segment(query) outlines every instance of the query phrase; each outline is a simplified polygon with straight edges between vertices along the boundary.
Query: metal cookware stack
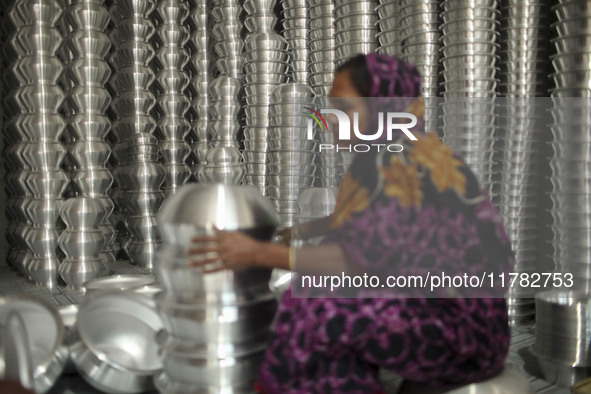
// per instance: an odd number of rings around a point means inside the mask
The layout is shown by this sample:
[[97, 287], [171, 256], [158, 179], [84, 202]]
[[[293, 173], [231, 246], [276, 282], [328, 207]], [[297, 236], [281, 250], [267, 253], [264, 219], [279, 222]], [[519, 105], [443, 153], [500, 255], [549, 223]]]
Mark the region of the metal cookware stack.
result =
[[591, 340], [591, 328], [589, 324], [591, 312], [591, 303], [589, 297], [585, 292], [552, 290], [538, 293], [535, 300], [536, 308], [535, 337], [535, 343], [532, 350], [538, 358], [538, 363], [546, 380], [559, 386], [570, 387], [574, 384], [589, 377], [591, 373], [591, 355], [589, 351], [589, 344]]
[[287, 40], [290, 52], [291, 74], [291, 80], [294, 82], [307, 84], [309, 77], [309, 66], [308, 23], [309, 19], [307, 2], [304, 0], [281, 0], [283, 8], [281, 12], [283, 29], [282, 34]]
[[[400, 4], [399, 12], [400, 30], [398, 34], [401, 41], [400, 57], [404, 60], [413, 64], [419, 71], [422, 77], [421, 93], [425, 100], [425, 132], [438, 131], [438, 116], [440, 100], [434, 98], [438, 97], [439, 93], [441, 34], [439, 27], [440, 2], [436, 0], [422, 0], [418, 1], [402, 0]], [[394, 1], [381, 4], [378, 8], [379, 22], [382, 33], [394, 29], [396, 21], [394, 17], [397, 7]], [[393, 55], [398, 55], [392, 52], [386, 52]]]
[[271, 332], [270, 326], [278, 304], [269, 288], [270, 269], [223, 270], [204, 274], [202, 267], [191, 265], [190, 262], [215, 257], [210, 254], [187, 257], [185, 253], [186, 248], [198, 246], [189, 241], [196, 235], [210, 235], [213, 226], [231, 231], [242, 231], [258, 239], [270, 241], [277, 224], [273, 206], [253, 187], [216, 184], [196, 184], [184, 186], [165, 203], [159, 215], [159, 223], [166, 243], [158, 253], [159, 258], [155, 272], [165, 292], [156, 297], [156, 304], [165, 327], [157, 336], [164, 371], [155, 378], [156, 387], [161, 393], [196, 392], [251, 392]]
[[193, 163], [192, 172], [195, 179], [199, 179], [202, 174], [208, 147], [207, 135], [208, 115], [208, 86], [213, 78], [214, 58], [211, 36], [210, 21], [208, 17], [211, 8], [210, 1], [194, 1], [194, 6], [190, 9], [188, 23], [191, 28], [191, 34], [188, 45], [191, 50], [191, 57], [188, 64], [188, 69], [191, 73], [191, 79], [188, 88], [191, 98], [191, 107], [189, 111], [191, 118], [191, 130], [189, 136], [192, 141], [191, 150]]
[[162, 201], [162, 187], [166, 174], [165, 168], [158, 162], [159, 147], [157, 138], [153, 136], [157, 124], [151, 112], [156, 103], [156, 98], [150, 88], [156, 76], [149, 63], [155, 56], [154, 46], [148, 41], [155, 33], [155, 26], [148, 17], [156, 7], [153, 1], [118, 0], [114, 8], [116, 27], [113, 37], [116, 52], [113, 57], [117, 71], [111, 85], [117, 94], [111, 106], [118, 119], [113, 123], [113, 133], [117, 141], [112, 151], [117, 160], [118, 167], [113, 171], [119, 189], [116, 201], [123, 213], [124, 228], [128, 231], [129, 238], [122, 240], [122, 246], [132, 262], [146, 268], [151, 268], [159, 238], [155, 222], [155, 216]]
[[271, 92], [276, 86], [287, 81], [289, 73], [289, 61], [288, 43], [281, 35], [269, 30], [251, 32], [245, 39], [245, 61], [244, 70], [245, 74], [244, 99], [246, 103], [245, 108], [246, 126], [244, 130], [244, 148], [243, 155], [246, 168], [246, 173], [243, 183], [257, 187], [263, 195], [267, 195], [267, 175], [269, 127], [269, 108]]
[[[499, 94], [507, 97], [496, 101], [498, 112], [495, 149], [498, 159], [499, 184], [498, 206], [515, 254], [515, 272], [549, 272], [554, 269], [547, 264], [547, 251], [540, 240], [547, 238], [541, 213], [546, 206], [540, 197], [543, 193], [547, 144], [550, 138], [547, 126], [552, 121], [548, 118], [549, 100], [536, 97], [547, 96], [548, 82], [549, 48], [548, 43], [550, 32], [550, 9], [540, 0], [529, 0], [521, 2], [507, 1], [502, 3], [501, 38], [501, 63]], [[518, 284], [509, 289], [507, 297], [510, 321], [514, 325], [533, 324], [535, 315], [535, 289], [523, 288]]]
[[444, 97], [443, 108], [443, 141], [463, 157], [478, 177], [483, 188], [492, 196], [493, 175], [494, 117], [495, 108], [493, 99], [496, 95], [497, 36], [498, 14], [496, 0], [445, 0], [443, 4], [442, 19], [442, 39], [444, 44], [441, 49], [443, 56]]
[[[408, 8], [410, 4], [396, 0], [380, 0], [376, 9], [379, 18], [377, 23], [379, 30], [377, 34], [379, 45], [377, 52], [393, 56], [401, 57], [403, 53], [401, 48], [400, 21], [401, 13], [404, 8]], [[424, 4], [417, 3], [415, 12], [407, 13], [410, 15], [416, 12], [425, 12]], [[425, 27], [429, 29], [429, 25], [424, 27], [420, 25], [411, 26], [420, 32], [424, 32]], [[410, 27], [407, 21], [406, 26]]]
[[277, 24], [277, 17], [274, 12], [274, 8], [277, 0], [245, 0], [243, 3], [243, 8], [246, 13], [244, 21], [244, 25], [249, 33], [252, 33], [256, 31], [274, 31]]
[[218, 57], [216, 62], [216, 66], [220, 74], [230, 76], [238, 79], [242, 78], [243, 59], [242, 54], [244, 44], [242, 34], [244, 26], [240, 18], [242, 11], [242, 7], [237, 0], [213, 0], [212, 14], [214, 22], [212, 34], [215, 41], [214, 50]]
[[376, 2], [373, 0], [335, 0], [335, 28], [336, 50], [336, 64], [337, 66], [356, 54], [373, 52], [378, 48], [377, 29], [378, 15], [376, 11]]
[[552, 145], [553, 155], [550, 161], [552, 186], [550, 194], [552, 205], [551, 213], [553, 217], [552, 230], [553, 259], [558, 272], [573, 273], [581, 287], [589, 290], [591, 282], [591, 257], [589, 253], [591, 243], [588, 235], [591, 228], [591, 130], [589, 126], [591, 97], [591, 65], [590, 58], [591, 28], [587, 25], [591, 12], [590, 4], [584, 2], [562, 1], [553, 8], [558, 20], [554, 27], [559, 37], [553, 40], [557, 54], [551, 58], [555, 73], [551, 74], [557, 87], [551, 91], [553, 105], [552, 114], [554, 121], [551, 127], [553, 138]]
[[268, 196], [275, 205], [279, 214], [281, 226], [291, 226], [297, 223], [297, 200], [302, 190], [312, 187], [314, 183], [316, 141], [313, 135], [309, 135], [308, 122], [310, 117], [305, 114], [310, 108], [314, 109], [314, 91], [308, 85], [295, 83], [285, 83], [274, 88], [271, 94], [269, 140], [269, 155]]
[[[230, 147], [239, 148], [239, 134], [242, 128], [239, 118], [242, 106], [238, 98], [242, 86], [240, 80], [227, 75], [220, 75], [209, 84], [208, 91], [209, 106], [208, 111], [208, 125], [207, 129], [209, 140], [209, 148], [222, 147]], [[209, 164], [206, 158], [205, 164], [206, 168]], [[210, 163], [214, 165], [218, 163]]]
[[62, 196], [68, 183], [68, 177], [60, 167], [67, 151], [59, 139], [65, 128], [65, 122], [59, 111], [66, 96], [57, 82], [64, 68], [56, 54], [63, 41], [62, 35], [56, 25], [64, 10], [57, 1], [16, 2], [9, 12], [10, 19], [17, 28], [9, 43], [17, 58], [11, 67], [14, 76], [12, 98], [6, 103], [13, 115], [9, 128], [11, 146], [7, 150], [7, 162], [8, 166], [7, 187], [10, 197], [7, 206], [11, 223], [8, 228], [9, 238], [15, 247], [10, 254], [11, 260], [22, 273], [37, 283], [50, 288], [57, 285], [59, 260], [57, 252], [59, 232], [62, 226], [59, 220], [59, 209], [63, 201]]
[[155, 113], [158, 119], [157, 134], [160, 140], [159, 145], [161, 158], [167, 175], [163, 185], [163, 190], [166, 195], [174, 194], [177, 188], [187, 182], [191, 174], [191, 170], [185, 162], [190, 153], [190, 145], [184, 140], [190, 131], [190, 124], [186, 116], [191, 103], [189, 98], [185, 91], [189, 82], [190, 78], [185, 69], [190, 57], [189, 51], [185, 47], [190, 35], [189, 30], [185, 22], [189, 11], [188, 6], [184, 0], [160, 0], [152, 14], [157, 24], [154, 40], [155, 56], [151, 63], [156, 73], [155, 86], [157, 93], [157, 103], [155, 107]]
[[125, 219], [125, 226], [131, 238], [122, 246], [133, 263], [152, 270], [155, 258], [155, 252], [161, 243], [161, 239], [156, 220], [156, 216], [165, 196], [161, 187], [167, 176], [166, 170], [158, 160], [159, 147], [157, 138], [147, 133], [137, 133], [128, 139], [128, 144], [125, 151], [128, 161], [123, 171], [120, 175], [122, 182], [130, 187], [125, 191], [125, 201], [127, 215]]
[[66, 111], [68, 115], [68, 136], [69, 170], [73, 188], [71, 196], [60, 209], [60, 216], [67, 227], [60, 236], [59, 245], [66, 256], [59, 268], [60, 275], [68, 287], [80, 288], [85, 281], [96, 277], [108, 275], [115, 258], [111, 243], [115, 235], [115, 230], [109, 218], [115, 207], [108, 193], [114, 178], [105, 166], [112, 150], [105, 140], [111, 124], [106, 112], [111, 102], [111, 95], [105, 87], [112, 73], [106, 59], [111, 46], [108, 36], [104, 33], [109, 23], [109, 11], [100, 3], [73, 3], [66, 10], [63, 18], [66, 40], [61, 52], [67, 67], [62, 81], [67, 92]]
[[334, 4], [332, 0], [310, 0], [308, 13], [309, 15], [309, 39], [308, 44], [310, 48], [308, 59], [310, 71], [309, 82], [315, 91], [317, 96], [328, 96], [332, 85], [332, 81], [334, 77], [336, 55], [335, 48]]
[[212, 183], [237, 184], [241, 184], [245, 172], [245, 168], [240, 151], [234, 147], [217, 147], [209, 150], [206, 156], [206, 163], [201, 176], [197, 181]]

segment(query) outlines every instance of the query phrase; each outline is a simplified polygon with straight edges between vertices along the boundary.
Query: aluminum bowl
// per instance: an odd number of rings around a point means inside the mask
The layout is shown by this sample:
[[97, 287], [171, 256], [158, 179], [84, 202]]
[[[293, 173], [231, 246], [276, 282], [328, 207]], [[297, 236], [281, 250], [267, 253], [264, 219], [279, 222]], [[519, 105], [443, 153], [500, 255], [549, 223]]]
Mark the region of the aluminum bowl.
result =
[[162, 367], [155, 338], [156, 333], [164, 327], [153, 303], [146, 297], [128, 292], [105, 290], [85, 299], [80, 306], [78, 317], [78, 333], [81, 340], [72, 347], [72, 358], [82, 377], [95, 388], [102, 391], [121, 393], [135, 393], [153, 389], [152, 378]]
[[259, 61], [246, 61], [244, 64], [244, 69], [245, 73], [266, 74], [266, 73], [277, 74], [287, 74], [290, 68], [290, 62], [272, 61], [265, 61], [261, 60]]
[[203, 345], [214, 342], [220, 342], [224, 343], [233, 342], [237, 343], [256, 338], [261, 332], [271, 324], [277, 308], [277, 301], [270, 291], [265, 297], [246, 303], [221, 305], [211, 304], [181, 303], [165, 295], [156, 297], [157, 307], [167, 329], [173, 336]]
[[245, 150], [241, 153], [243, 154], [244, 162], [247, 163], [267, 163], [268, 161], [268, 153], [266, 152], [262, 152]]
[[270, 139], [268, 147], [270, 151], [295, 150], [311, 151], [315, 150], [316, 146], [316, 141], [312, 140], [275, 139]]
[[272, 32], [258, 32], [256, 33], [252, 33], [247, 36], [245, 40], [244, 49], [246, 52], [259, 49], [264, 49], [274, 51], [278, 50], [282, 51], [286, 51], [288, 47], [287, 41], [280, 35], [276, 33]]
[[65, 330], [59, 314], [54, 306], [42, 299], [24, 295], [8, 296], [0, 298], [0, 321], [4, 326], [12, 313], [16, 312], [20, 317], [24, 326], [31, 358], [32, 366], [33, 389], [38, 393], [45, 393], [53, 386], [63, 370], [68, 357], [67, 348], [63, 345]]
[[[266, 140], [268, 137], [268, 128], [266, 127], [260, 127], [248, 126], [243, 129], [243, 134], [244, 132], [245, 139], [252, 140]], [[247, 152], [250, 149], [246, 149]]]

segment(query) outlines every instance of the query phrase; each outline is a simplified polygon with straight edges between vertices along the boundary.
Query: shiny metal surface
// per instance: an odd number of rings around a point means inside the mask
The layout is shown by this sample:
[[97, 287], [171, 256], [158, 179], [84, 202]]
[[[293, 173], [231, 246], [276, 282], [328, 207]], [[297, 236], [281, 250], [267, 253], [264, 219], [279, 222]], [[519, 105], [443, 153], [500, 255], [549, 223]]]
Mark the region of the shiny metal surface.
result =
[[[233, 230], [244, 230], [260, 228], [268, 228], [272, 234], [276, 225], [277, 221], [273, 207], [255, 188], [244, 186], [213, 184], [211, 185], [185, 185], [178, 189], [177, 193], [163, 204], [158, 217], [161, 232], [166, 242], [181, 245], [188, 245], [192, 236], [204, 230], [211, 230], [215, 226], [220, 229]], [[197, 200], [202, 202], [199, 204], [193, 204]]]
[[81, 339], [72, 349], [72, 358], [83, 378], [94, 387], [102, 391], [124, 393], [133, 393], [147, 391], [153, 389], [152, 378], [162, 367], [155, 338], [156, 333], [163, 328], [162, 322], [151, 301], [144, 296], [127, 292], [105, 290], [88, 297], [81, 303], [78, 318], [78, 332]]
[[64, 328], [58, 313], [54, 306], [42, 299], [26, 295], [8, 296], [0, 298], [0, 322], [5, 326], [14, 311], [20, 316], [25, 327], [27, 340], [33, 366], [33, 373], [34, 391], [41, 393], [45, 393], [53, 386], [63, 369], [68, 355], [67, 350], [63, 345]]
[[106, 290], [129, 290], [144, 286], [152, 285], [156, 281], [153, 275], [142, 275], [138, 274], [136, 275], [118, 275], [109, 277], [92, 279], [88, 282], [84, 283], [84, 288], [88, 295], [94, 293]]
[[14, 311], [9, 313], [1, 330], [0, 343], [0, 378], [4, 380], [12, 381], [20, 383], [26, 389], [34, 389], [33, 368], [34, 368], [25, 324], [18, 312]]
[[167, 331], [176, 337], [192, 341], [199, 344], [205, 344], [214, 342], [243, 342], [257, 337], [263, 329], [267, 328], [273, 319], [277, 305], [275, 298], [270, 292], [266, 299], [244, 304], [225, 305], [205, 304], [197, 305], [193, 303], [179, 303], [162, 296], [156, 297], [156, 304]]

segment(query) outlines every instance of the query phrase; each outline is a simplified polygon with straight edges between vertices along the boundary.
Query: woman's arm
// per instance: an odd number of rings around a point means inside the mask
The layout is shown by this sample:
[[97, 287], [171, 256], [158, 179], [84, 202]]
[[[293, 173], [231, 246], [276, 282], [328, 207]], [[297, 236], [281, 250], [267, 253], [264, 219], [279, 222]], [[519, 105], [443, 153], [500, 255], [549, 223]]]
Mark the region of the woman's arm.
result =
[[216, 271], [224, 269], [236, 269], [252, 267], [280, 268], [285, 270], [289, 270], [308, 275], [326, 275], [345, 272], [349, 269], [347, 258], [339, 244], [335, 243], [316, 246], [308, 246], [298, 249], [280, 244], [257, 240], [243, 233], [235, 232], [219, 231], [216, 235], [212, 236], [197, 237], [193, 239], [195, 246], [188, 250], [187, 254], [196, 258], [190, 263], [194, 266], [203, 266], [209, 271]]

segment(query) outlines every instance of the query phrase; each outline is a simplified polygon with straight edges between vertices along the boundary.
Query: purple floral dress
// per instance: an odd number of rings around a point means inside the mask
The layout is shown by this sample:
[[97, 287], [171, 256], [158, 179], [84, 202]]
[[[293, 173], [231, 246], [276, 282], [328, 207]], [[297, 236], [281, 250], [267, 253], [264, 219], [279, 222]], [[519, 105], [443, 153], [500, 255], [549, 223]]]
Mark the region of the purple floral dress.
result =
[[[383, 390], [378, 377], [379, 368], [385, 368], [411, 381], [422, 381], [441, 386], [481, 380], [500, 372], [507, 354], [510, 337], [506, 303], [503, 297], [475, 298], [424, 298], [418, 293], [411, 298], [294, 298], [289, 290], [284, 296], [278, 312], [275, 331], [258, 374], [258, 388], [267, 394], [308, 393], [379, 393]], [[368, 273], [410, 275], [442, 270], [449, 273], [506, 272], [512, 271], [514, 260], [510, 245], [497, 212], [466, 165], [433, 134], [426, 134], [416, 142], [405, 141], [403, 153], [377, 153], [373, 151], [356, 156], [340, 188], [330, 233], [323, 242], [339, 244], [350, 260]]]

